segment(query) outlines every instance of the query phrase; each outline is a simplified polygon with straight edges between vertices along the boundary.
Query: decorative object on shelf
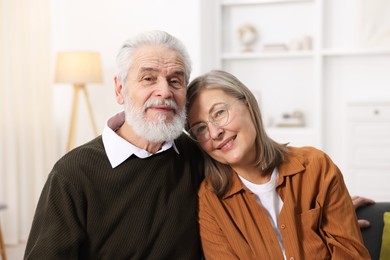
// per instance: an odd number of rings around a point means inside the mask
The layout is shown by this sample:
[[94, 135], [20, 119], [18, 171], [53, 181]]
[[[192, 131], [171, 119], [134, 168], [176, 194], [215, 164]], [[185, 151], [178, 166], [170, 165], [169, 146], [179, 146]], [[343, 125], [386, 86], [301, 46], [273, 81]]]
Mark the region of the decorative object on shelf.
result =
[[74, 140], [77, 120], [78, 108], [78, 97], [80, 91], [84, 92], [85, 97], [89, 114], [95, 135], [97, 136], [98, 134], [90, 102], [88, 93], [86, 87], [86, 83], [98, 83], [102, 82], [102, 70], [100, 56], [98, 52], [84, 51], [72, 52], [58, 52], [57, 57], [56, 72], [55, 81], [61, 83], [72, 83], [74, 89], [72, 110], [67, 148], [67, 151], [71, 150], [74, 145]]
[[290, 40], [288, 44], [288, 50], [294, 51], [305, 50], [311, 50], [312, 48], [312, 37], [308, 35], [305, 35], [300, 38], [295, 38]]
[[283, 52], [288, 51], [288, 46], [286, 44], [280, 43], [276, 43], [274, 44], [264, 44], [262, 50], [265, 52]]
[[312, 42], [312, 37], [309, 35], [304, 35], [302, 38], [302, 50], [311, 50], [313, 48], [312, 44], [313, 40]]
[[243, 51], [246, 52], [251, 52], [253, 51], [252, 47], [255, 42], [257, 41], [258, 37], [258, 33], [254, 26], [253, 26], [249, 24], [245, 24], [245, 25], [240, 26], [238, 30], [240, 42], [244, 47]]
[[300, 111], [294, 111], [291, 113], [284, 113], [280, 119], [278, 120], [277, 121], [275, 125], [278, 127], [302, 127], [305, 125], [304, 120], [304, 116], [302, 112]]
[[288, 45], [288, 50], [291, 51], [298, 51], [302, 49], [302, 43], [299, 38], [294, 38], [289, 41], [287, 47]]

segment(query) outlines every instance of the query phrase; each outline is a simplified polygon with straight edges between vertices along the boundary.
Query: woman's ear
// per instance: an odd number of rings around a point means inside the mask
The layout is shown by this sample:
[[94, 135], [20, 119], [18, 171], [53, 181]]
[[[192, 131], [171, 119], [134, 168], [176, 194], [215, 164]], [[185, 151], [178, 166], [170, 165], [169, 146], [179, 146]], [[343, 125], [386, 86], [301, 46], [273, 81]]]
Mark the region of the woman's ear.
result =
[[124, 98], [123, 88], [124, 88], [121, 81], [118, 77], [119, 76], [115, 76], [114, 80], [115, 84], [115, 94], [117, 103], [121, 105], [124, 103]]

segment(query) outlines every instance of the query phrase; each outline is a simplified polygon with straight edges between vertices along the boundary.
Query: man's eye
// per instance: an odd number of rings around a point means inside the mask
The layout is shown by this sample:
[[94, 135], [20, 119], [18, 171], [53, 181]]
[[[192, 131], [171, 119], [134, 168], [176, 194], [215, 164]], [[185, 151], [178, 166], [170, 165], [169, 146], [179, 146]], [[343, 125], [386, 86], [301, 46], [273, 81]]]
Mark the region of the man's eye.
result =
[[181, 86], [183, 81], [178, 78], [173, 78], [169, 80], [170, 84], [174, 86]]

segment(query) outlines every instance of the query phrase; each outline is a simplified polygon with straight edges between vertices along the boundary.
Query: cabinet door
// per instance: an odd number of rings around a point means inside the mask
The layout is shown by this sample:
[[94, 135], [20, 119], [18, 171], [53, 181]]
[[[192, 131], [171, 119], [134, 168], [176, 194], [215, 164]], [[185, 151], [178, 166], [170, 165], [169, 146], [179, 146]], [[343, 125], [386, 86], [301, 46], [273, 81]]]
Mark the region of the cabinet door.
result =
[[351, 193], [358, 194], [373, 198], [377, 200], [388, 200], [390, 197], [390, 192], [387, 186], [390, 181], [390, 104], [376, 103], [352, 103], [347, 106], [347, 157], [348, 176], [346, 177], [349, 181]]

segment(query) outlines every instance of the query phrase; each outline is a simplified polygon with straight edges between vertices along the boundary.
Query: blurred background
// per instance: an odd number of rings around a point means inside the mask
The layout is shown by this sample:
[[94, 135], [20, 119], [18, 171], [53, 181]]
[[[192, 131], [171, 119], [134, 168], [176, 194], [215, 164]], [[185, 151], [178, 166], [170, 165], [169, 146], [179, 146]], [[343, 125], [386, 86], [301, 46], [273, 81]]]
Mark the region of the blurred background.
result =
[[[146, 30], [164, 30], [180, 39], [187, 47], [193, 62], [193, 78], [211, 69], [224, 69], [234, 74], [252, 89], [258, 99], [269, 135], [277, 141], [299, 146], [306, 145], [316, 146], [329, 154], [342, 170], [351, 194], [366, 196], [379, 201], [390, 201], [390, 193], [386, 185], [390, 179], [390, 72], [390, 2], [385, 0], [344, 0], [150, 0], [0, 0], [0, 141], [0, 202], [8, 206], [0, 212], [0, 218], [4, 239], [8, 246], [24, 244], [27, 239], [37, 201], [44, 183], [54, 163], [71, 148], [86, 142], [100, 134], [107, 118], [122, 109], [115, 101], [113, 78], [116, 72], [115, 59], [118, 50], [126, 39]], [[95, 53], [100, 64], [95, 77], [79, 82], [67, 77], [58, 78], [59, 54], [67, 52]], [[72, 109], [75, 90], [81, 85], [77, 100], [77, 114]], [[67, 71], [75, 66], [62, 67]], [[74, 140], [69, 148], [69, 139]]]

